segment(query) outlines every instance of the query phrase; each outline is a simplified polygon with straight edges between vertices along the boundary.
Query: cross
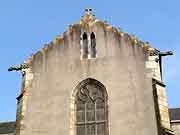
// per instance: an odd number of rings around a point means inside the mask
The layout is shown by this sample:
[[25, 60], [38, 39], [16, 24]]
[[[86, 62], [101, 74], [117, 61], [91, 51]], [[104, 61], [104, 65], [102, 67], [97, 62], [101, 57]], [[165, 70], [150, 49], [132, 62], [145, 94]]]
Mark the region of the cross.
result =
[[91, 8], [86, 8], [85, 11], [86, 14], [89, 15], [91, 14], [92, 10]]

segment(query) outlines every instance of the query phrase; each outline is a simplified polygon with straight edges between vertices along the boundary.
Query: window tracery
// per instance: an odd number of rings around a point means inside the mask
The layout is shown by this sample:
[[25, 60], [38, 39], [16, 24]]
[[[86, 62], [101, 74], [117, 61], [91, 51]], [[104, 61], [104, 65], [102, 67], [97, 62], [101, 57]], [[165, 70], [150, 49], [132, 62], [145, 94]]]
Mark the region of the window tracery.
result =
[[92, 83], [88, 83], [79, 88], [79, 89], [76, 95], [76, 135], [106, 135], [107, 125], [107, 118], [106, 97], [104, 92], [101, 87], [100, 87], [97, 85]]

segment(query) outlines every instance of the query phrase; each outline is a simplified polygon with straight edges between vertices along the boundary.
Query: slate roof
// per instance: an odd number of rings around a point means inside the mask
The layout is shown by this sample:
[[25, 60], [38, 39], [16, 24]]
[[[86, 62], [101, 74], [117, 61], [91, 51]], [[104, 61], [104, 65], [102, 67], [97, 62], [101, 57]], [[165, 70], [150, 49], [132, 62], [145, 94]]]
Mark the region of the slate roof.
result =
[[175, 120], [180, 120], [180, 108], [170, 108], [169, 110], [169, 114], [170, 118], [172, 121]]
[[14, 133], [15, 130], [15, 126], [16, 122], [14, 121], [12, 122], [0, 122], [0, 134], [3, 134]]

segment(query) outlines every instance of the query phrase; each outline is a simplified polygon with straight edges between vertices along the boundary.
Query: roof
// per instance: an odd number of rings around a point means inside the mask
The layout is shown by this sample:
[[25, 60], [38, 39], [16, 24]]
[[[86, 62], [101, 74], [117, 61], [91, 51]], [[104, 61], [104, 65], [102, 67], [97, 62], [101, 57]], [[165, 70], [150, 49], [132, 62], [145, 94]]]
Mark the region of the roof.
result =
[[173, 121], [180, 120], [180, 108], [170, 108], [169, 110], [169, 114], [171, 121]]
[[0, 122], [0, 134], [3, 134], [14, 133], [15, 129], [16, 122], [14, 121], [12, 122]]
[[115, 33], [119, 36], [119, 38], [124, 36], [128, 37], [128, 38], [133, 44], [140, 45], [144, 48], [147, 49], [151, 49], [150, 51], [154, 53], [154, 52], [156, 49], [150, 46], [149, 42], [144, 42], [139, 39], [135, 36], [134, 35], [130, 35], [127, 33], [122, 31], [120, 28], [112, 26], [111, 25], [106, 22], [108, 21], [102, 21], [98, 19], [93, 15], [89, 12], [92, 10], [88, 9], [85, 9], [87, 10], [85, 15], [81, 17], [81, 19], [76, 23], [68, 26], [68, 28], [65, 32], [60, 35], [56, 36], [52, 41], [44, 45], [45, 46], [33, 54], [26, 60], [25, 60], [23, 64], [28, 66], [31, 65], [32, 62], [35, 56], [36, 55], [40, 52], [42, 51], [46, 53], [53, 45], [57, 44], [61, 44], [61, 42], [63, 42], [65, 35], [68, 35], [73, 33], [74, 32], [81, 32], [82, 29], [86, 31], [88, 31], [95, 25], [102, 26], [107, 31], [111, 31]]

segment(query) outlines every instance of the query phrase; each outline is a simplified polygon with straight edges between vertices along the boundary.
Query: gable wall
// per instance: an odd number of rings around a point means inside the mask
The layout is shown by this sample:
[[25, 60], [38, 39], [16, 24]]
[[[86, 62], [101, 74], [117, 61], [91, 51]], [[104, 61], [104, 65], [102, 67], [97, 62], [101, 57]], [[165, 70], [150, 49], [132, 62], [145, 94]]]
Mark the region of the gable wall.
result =
[[[22, 135], [50, 135], [48, 134], [57, 135], [62, 134], [64, 135], [73, 134], [70, 129], [71, 122], [70, 111], [71, 95], [77, 84], [87, 78], [93, 78], [101, 82], [107, 89], [109, 105], [109, 133], [112, 135], [120, 134], [127, 135], [137, 134], [138, 135], [156, 135], [157, 131], [153, 99], [151, 80], [147, 79], [145, 75], [146, 74], [145, 63], [146, 59], [145, 50], [139, 45], [132, 45], [127, 35], [120, 38], [118, 34], [111, 29], [106, 29], [101, 24], [92, 26], [89, 30], [76, 29], [71, 33], [65, 33], [61, 43], [52, 45], [45, 51], [43, 50], [35, 55], [31, 68], [33, 75], [32, 85], [29, 87], [28, 92], [27, 106], [24, 118], [24, 125], [23, 132], [19, 133]], [[97, 59], [80, 60], [80, 39], [81, 31], [79, 30], [90, 32], [92, 31], [96, 33], [97, 49]]]

